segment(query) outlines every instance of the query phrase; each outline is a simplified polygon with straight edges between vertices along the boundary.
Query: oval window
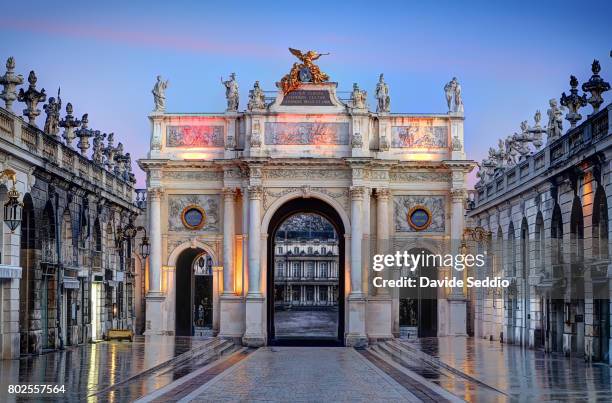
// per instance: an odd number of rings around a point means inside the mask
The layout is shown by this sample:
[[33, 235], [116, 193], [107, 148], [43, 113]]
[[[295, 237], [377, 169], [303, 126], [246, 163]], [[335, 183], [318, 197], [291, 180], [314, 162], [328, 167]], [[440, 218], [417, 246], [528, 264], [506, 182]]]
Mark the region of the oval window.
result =
[[418, 231], [423, 230], [430, 226], [431, 220], [431, 214], [428, 208], [424, 206], [419, 205], [411, 208], [408, 214], [408, 221], [410, 226], [414, 229]]
[[205, 211], [199, 206], [192, 205], [185, 208], [182, 213], [182, 220], [185, 227], [192, 230], [197, 230], [203, 227], [205, 223], [206, 217]]

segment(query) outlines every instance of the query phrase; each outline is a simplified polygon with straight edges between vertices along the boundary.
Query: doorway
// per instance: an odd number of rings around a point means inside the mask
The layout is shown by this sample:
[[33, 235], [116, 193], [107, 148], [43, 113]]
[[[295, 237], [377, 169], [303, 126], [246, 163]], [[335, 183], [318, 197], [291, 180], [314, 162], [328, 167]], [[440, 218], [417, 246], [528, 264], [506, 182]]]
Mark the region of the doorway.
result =
[[289, 201], [279, 208], [270, 221], [268, 236], [267, 292], [268, 310], [268, 344], [273, 345], [342, 345], [344, 333], [344, 228], [341, 218], [333, 207], [321, 200], [312, 198], [305, 199], [301, 198]]
[[91, 310], [90, 308], [91, 316], [91, 337], [92, 341], [101, 339], [101, 335], [100, 328], [101, 324], [100, 311], [101, 287], [101, 282], [92, 282], [91, 289]]
[[[401, 337], [433, 337], [437, 336], [437, 288], [431, 287], [420, 287], [420, 283], [419, 278], [426, 277], [431, 280], [436, 278], [438, 271], [436, 268], [427, 264], [422, 264], [412, 272], [406, 269], [403, 270], [402, 276], [417, 278], [417, 287], [403, 287], [400, 289], [399, 320]], [[431, 251], [420, 249], [412, 249], [407, 253], [416, 255], [421, 253], [425, 256], [431, 255]]]
[[213, 287], [212, 260], [209, 254], [203, 250], [198, 248], [184, 250], [177, 259], [176, 270], [176, 312], [175, 321], [176, 327], [175, 332], [176, 336], [213, 336]]

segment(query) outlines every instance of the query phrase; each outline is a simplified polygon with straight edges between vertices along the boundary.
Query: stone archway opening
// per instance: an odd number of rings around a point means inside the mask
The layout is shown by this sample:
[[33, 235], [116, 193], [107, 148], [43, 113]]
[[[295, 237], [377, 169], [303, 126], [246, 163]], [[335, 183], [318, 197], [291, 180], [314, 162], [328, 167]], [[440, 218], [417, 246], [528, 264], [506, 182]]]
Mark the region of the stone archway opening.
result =
[[268, 344], [273, 345], [342, 345], [344, 337], [344, 240], [345, 230], [341, 217], [333, 207], [320, 199], [312, 198], [299, 198], [291, 200], [280, 206], [271, 218], [268, 230], [267, 261]]
[[[437, 337], [438, 319], [437, 289], [430, 287], [420, 287], [418, 278], [425, 277], [431, 280], [437, 279], [438, 268], [425, 262], [417, 267], [417, 269], [411, 272], [407, 269], [403, 269], [402, 276], [417, 278], [417, 287], [401, 287], [399, 297], [399, 313], [400, 335], [404, 337], [412, 338], [417, 337]], [[422, 248], [414, 248], [407, 253], [412, 254], [421, 254], [425, 256], [432, 254], [429, 250]]]
[[175, 296], [176, 300], [175, 309], [175, 336], [213, 336], [213, 281], [212, 258], [206, 251], [200, 248], [190, 248], [183, 251], [178, 257], [176, 263], [176, 277]]

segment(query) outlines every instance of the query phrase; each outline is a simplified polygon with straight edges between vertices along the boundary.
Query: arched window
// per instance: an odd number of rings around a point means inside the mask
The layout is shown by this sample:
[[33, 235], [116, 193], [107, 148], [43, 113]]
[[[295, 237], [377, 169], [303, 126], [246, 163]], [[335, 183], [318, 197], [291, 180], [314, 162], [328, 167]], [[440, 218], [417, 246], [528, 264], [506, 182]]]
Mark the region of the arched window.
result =
[[584, 253], [584, 227], [582, 209], [580, 201], [578, 197], [575, 197], [572, 207], [570, 226], [570, 231], [571, 263], [580, 263], [583, 261]]
[[553, 210], [551, 225], [551, 257], [553, 265], [563, 263], [563, 228], [562, 217], [560, 208], [558, 204], [556, 204]]
[[593, 223], [592, 227], [593, 249], [593, 257], [596, 259], [607, 260], [609, 256], [608, 235], [608, 213], [607, 198], [603, 187], [599, 186], [597, 190], [593, 206]]
[[494, 275], [497, 276], [501, 275], [503, 272], [504, 252], [503, 241], [503, 234], [502, 227], [499, 225], [496, 238], [496, 252], [495, 254], [496, 258], [495, 260]]
[[521, 270], [522, 270], [521, 274], [524, 279], [528, 278], [529, 272], [529, 244], [528, 240], [529, 236], [528, 223], [526, 218], [524, 217], [521, 224]]
[[539, 272], [544, 271], [545, 265], [545, 261], [544, 252], [545, 248], [544, 225], [543, 218], [541, 212], [538, 212], [536, 217], [534, 243], [534, 255], [536, 270]]
[[105, 238], [104, 252], [106, 253], [106, 259], [105, 261], [107, 269], [115, 269], [115, 241], [113, 227], [111, 222], [109, 222], [106, 227]]
[[51, 202], [48, 201], [43, 212], [41, 227], [41, 247], [42, 261], [46, 263], [57, 263], [56, 236], [54, 210]]
[[63, 215], [62, 220], [61, 234], [62, 254], [62, 260], [65, 264], [72, 265], [75, 263], [74, 260], [76, 256], [75, 253], [75, 249], [73, 243], [72, 229], [72, 225], [70, 213], [68, 209], [66, 209]]
[[507, 268], [509, 277], [516, 277], [516, 236], [513, 223], [511, 222], [508, 229], [508, 236], [507, 234], [508, 239], [506, 255], [507, 259]]

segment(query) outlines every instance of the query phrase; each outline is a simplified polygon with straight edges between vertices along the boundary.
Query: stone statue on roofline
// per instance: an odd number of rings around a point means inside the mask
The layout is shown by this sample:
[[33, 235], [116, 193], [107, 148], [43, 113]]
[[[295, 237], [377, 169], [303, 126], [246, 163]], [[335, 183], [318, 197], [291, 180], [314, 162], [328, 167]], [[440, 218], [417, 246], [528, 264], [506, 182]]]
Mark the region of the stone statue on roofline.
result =
[[165, 92], [169, 83], [168, 79], [164, 81], [160, 75], [158, 75], [157, 80], [152, 90], [152, 92], [154, 99], [154, 112], [165, 112], [166, 106], [166, 101]]
[[255, 81], [253, 89], [249, 91], [249, 101], [247, 106], [248, 110], [258, 110], [265, 109], [266, 107], [265, 99], [265, 95], [263, 91], [260, 86], [259, 81]]
[[563, 116], [564, 108], [563, 106], [559, 106], [556, 99], [554, 98], [549, 100], [549, 104], [550, 108], [547, 110], [548, 119], [548, 123], [546, 129], [547, 134], [547, 138], [549, 142], [557, 139], [561, 137], [563, 130]]
[[377, 84], [375, 93], [377, 101], [377, 113], [388, 113], [390, 110], [390, 101], [389, 90], [388, 86], [384, 81], [384, 75], [381, 73], [379, 76], [379, 80]]
[[227, 109], [226, 110], [230, 112], [234, 112], [238, 110], [239, 106], [239, 87], [237, 82], [235, 73], [231, 73], [229, 79], [229, 80], [224, 81], [221, 76], [221, 83], [225, 86], [226, 90]]
[[43, 106], [43, 108], [47, 116], [46, 117], [44, 128], [44, 132], [53, 137], [57, 137], [59, 132], [60, 114], [62, 103], [60, 95], [60, 90], [58, 89], [57, 99], [54, 97], [50, 97], [47, 104]]
[[462, 89], [456, 77], [453, 77], [444, 87], [445, 96], [449, 113], [451, 112], [464, 113], [464, 108], [461, 93]]
[[353, 90], [351, 94], [351, 104], [352, 108], [357, 109], [367, 109], [367, 92], [360, 89], [358, 84], [354, 82], [353, 86]]

